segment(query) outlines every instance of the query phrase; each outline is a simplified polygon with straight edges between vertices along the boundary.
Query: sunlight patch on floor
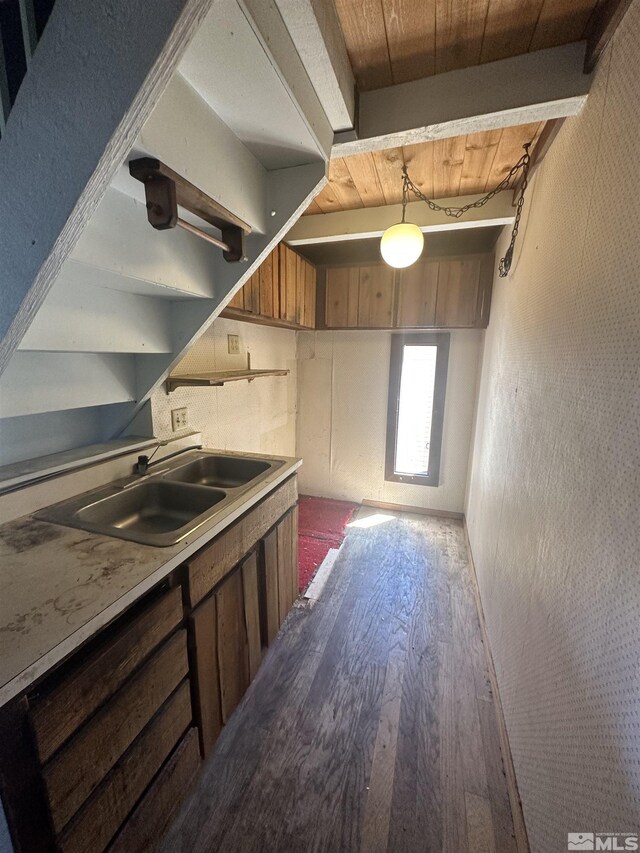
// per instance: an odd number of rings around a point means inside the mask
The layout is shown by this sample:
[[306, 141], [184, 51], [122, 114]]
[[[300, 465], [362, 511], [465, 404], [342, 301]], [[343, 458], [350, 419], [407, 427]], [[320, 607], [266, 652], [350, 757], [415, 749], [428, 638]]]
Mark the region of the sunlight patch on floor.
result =
[[347, 528], [369, 528], [395, 520], [396, 516], [381, 513], [377, 513], [370, 516], [353, 521], [347, 524]]

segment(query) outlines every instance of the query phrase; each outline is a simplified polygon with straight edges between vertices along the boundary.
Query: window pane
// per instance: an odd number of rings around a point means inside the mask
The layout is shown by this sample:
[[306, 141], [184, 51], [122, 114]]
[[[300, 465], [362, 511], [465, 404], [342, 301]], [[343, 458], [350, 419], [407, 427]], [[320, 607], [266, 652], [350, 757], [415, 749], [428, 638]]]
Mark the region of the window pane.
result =
[[398, 414], [395, 466], [395, 473], [415, 475], [428, 473], [437, 350], [437, 346], [417, 346], [405, 345], [403, 349]]

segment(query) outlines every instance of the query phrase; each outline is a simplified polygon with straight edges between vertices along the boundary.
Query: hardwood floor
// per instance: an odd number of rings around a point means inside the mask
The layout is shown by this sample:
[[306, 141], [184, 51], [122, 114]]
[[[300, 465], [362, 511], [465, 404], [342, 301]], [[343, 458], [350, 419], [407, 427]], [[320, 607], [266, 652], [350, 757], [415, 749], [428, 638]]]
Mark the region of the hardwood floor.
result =
[[366, 851], [473, 853], [516, 853], [517, 849], [500, 747], [499, 731], [461, 522], [362, 508], [358, 520], [387, 515], [389, 520], [367, 527], [351, 527], [319, 601], [311, 607], [299, 604], [291, 613], [253, 683], [219, 739], [197, 785], [166, 837], [163, 851], [233, 851], [274, 853]]

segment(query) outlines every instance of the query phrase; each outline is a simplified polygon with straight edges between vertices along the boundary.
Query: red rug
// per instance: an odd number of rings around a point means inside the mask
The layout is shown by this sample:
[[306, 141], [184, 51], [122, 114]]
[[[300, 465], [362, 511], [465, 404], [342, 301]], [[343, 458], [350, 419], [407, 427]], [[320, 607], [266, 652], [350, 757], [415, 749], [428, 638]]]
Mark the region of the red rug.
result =
[[307, 496], [301, 496], [299, 502], [299, 591], [305, 590], [330, 549], [340, 547], [345, 535], [344, 530], [358, 506], [354, 503]]

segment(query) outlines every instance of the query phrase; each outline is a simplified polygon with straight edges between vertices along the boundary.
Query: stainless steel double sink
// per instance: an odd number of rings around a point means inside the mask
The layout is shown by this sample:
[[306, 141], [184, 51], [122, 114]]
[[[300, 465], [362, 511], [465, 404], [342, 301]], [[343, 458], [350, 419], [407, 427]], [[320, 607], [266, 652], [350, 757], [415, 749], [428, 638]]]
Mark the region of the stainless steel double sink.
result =
[[148, 545], [163, 546], [173, 545], [216, 516], [226, 510], [246, 492], [267, 478], [274, 469], [282, 466], [286, 460], [229, 455], [204, 450], [186, 453], [164, 465], [160, 460], [158, 471], [140, 477], [121, 480], [55, 505], [35, 514], [39, 519]]

